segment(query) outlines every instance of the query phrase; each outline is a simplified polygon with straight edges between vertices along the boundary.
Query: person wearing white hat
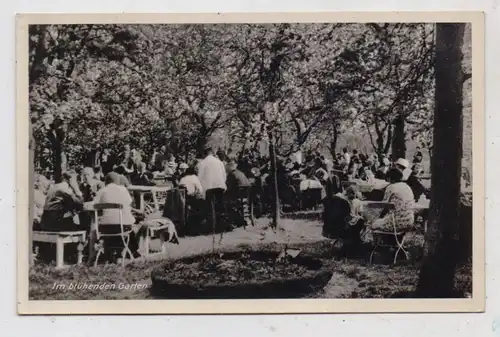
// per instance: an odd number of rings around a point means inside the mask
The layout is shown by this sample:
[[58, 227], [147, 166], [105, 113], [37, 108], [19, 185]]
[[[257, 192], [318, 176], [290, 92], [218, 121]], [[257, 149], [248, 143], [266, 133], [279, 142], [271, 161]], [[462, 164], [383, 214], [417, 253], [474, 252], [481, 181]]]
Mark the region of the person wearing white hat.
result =
[[186, 174], [186, 170], [187, 170], [189, 166], [185, 163], [180, 163], [177, 169], [176, 175], [176, 179], [179, 180], [183, 178]]
[[409, 161], [403, 158], [399, 158], [395, 163], [395, 167], [403, 173], [402, 181], [406, 181], [409, 177], [412, 171], [411, 170]]

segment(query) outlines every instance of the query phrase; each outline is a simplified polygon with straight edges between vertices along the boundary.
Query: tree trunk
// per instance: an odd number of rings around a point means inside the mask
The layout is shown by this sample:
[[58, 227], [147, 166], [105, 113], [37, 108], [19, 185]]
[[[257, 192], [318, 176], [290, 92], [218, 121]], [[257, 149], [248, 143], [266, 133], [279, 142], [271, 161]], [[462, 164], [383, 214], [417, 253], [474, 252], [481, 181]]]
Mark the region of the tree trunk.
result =
[[383, 154], [387, 155], [389, 151], [392, 143], [393, 135], [392, 124], [389, 124], [387, 128], [387, 138], [384, 149], [383, 150]]
[[336, 122], [333, 126], [333, 135], [332, 139], [330, 143], [330, 151], [332, 158], [336, 158], [336, 149], [338, 141], [338, 133], [339, 135], [338, 126]]
[[62, 182], [62, 165], [63, 163], [62, 158], [62, 154], [61, 145], [57, 143], [53, 149], [53, 165], [54, 169], [53, 173], [55, 182], [58, 183]]
[[45, 34], [46, 28], [42, 25], [32, 25], [29, 29], [30, 35], [34, 36], [38, 36], [38, 40], [34, 49], [34, 54], [31, 60], [31, 63], [29, 71], [29, 84], [30, 88], [38, 79], [41, 73], [41, 69], [40, 68], [46, 55], [45, 44]]
[[461, 164], [462, 154], [462, 81], [463, 74], [461, 65], [462, 59], [462, 47], [465, 24], [437, 24], [436, 47], [436, 63], [435, 67], [436, 81], [436, 90], [435, 94], [436, 104], [434, 117], [433, 152], [431, 164], [432, 174], [431, 187], [431, 202], [430, 206], [428, 228], [424, 250], [424, 258], [417, 288], [417, 296], [429, 298], [446, 298], [453, 297], [454, 280], [457, 252], [457, 241], [459, 221]]
[[65, 137], [65, 132], [62, 128], [61, 123], [58, 119], [53, 124], [47, 136], [50, 142], [52, 147], [53, 161], [53, 169], [54, 180], [57, 184], [62, 181], [63, 165], [63, 145]]
[[405, 129], [405, 125], [404, 116], [400, 115], [394, 119], [394, 133], [392, 139], [392, 155], [394, 159], [402, 158], [406, 158], [406, 152]]
[[207, 137], [199, 135], [196, 141], [196, 149], [197, 155], [201, 158], [203, 158], [205, 153], [205, 148], [207, 144]]
[[269, 142], [269, 153], [271, 164], [272, 188], [272, 198], [273, 202], [272, 213], [272, 219], [271, 228], [278, 229], [279, 222], [280, 216], [280, 209], [279, 190], [277, 172], [277, 163], [274, 139], [272, 132], [268, 132]]

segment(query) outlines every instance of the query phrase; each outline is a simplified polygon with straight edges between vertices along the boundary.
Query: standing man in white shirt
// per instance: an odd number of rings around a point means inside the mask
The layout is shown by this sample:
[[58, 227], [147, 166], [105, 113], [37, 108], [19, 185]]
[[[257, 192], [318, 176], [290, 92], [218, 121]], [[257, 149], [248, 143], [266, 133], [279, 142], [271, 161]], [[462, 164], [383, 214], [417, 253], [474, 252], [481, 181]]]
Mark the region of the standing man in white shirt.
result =
[[205, 150], [206, 157], [200, 162], [198, 169], [198, 176], [204, 191], [207, 208], [208, 221], [217, 232], [224, 231], [225, 227], [223, 220], [225, 216], [224, 194], [227, 189], [226, 182], [227, 176], [224, 164], [221, 160], [214, 156], [214, 152], [212, 148], [207, 146]]
[[342, 160], [342, 162], [341, 163], [345, 171], [346, 169], [346, 172], [349, 167], [351, 161], [351, 157], [349, 153], [347, 148], [345, 146], [343, 149]]

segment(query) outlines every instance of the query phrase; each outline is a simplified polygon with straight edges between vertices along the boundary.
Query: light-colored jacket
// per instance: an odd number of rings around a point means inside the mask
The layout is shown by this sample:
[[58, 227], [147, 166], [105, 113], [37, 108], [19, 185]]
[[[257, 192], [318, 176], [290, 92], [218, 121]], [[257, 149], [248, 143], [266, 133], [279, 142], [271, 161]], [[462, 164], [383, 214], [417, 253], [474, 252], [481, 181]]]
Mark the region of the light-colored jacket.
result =
[[198, 177], [205, 192], [211, 189], [217, 189], [219, 188], [225, 190], [227, 189], [226, 182], [227, 176], [225, 168], [223, 162], [217, 159], [214, 155], [209, 155], [204, 159], [203, 159], [199, 165]]
[[200, 181], [196, 175], [187, 175], [180, 179], [179, 185], [182, 186], [186, 187], [187, 193], [190, 196], [197, 196], [202, 197], [204, 196], [203, 189], [203, 188]]
[[[122, 214], [122, 223], [125, 225], [132, 225], [136, 222], [131, 210], [132, 199], [126, 187], [112, 183], [110, 183], [102, 189], [98, 191], [93, 204], [104, 203], [110, 203], [121, 204], [123, 205]], [[119, 210], [115, 209], [107, 209], [109, 210], [104, 210], [102, 215], [99, 219], [100, 224], [120, 224], [119, 214]]]

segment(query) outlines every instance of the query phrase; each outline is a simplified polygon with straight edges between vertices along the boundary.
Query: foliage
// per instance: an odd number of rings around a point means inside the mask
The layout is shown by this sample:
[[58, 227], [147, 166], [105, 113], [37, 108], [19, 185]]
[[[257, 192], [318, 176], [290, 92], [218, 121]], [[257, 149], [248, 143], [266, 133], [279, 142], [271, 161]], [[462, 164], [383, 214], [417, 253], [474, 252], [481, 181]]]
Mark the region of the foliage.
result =
[[[367, 48], [373, 48], [374, 58], [373, 62], [379, 65], [362, 90], [352, 92], [353, 103], [361, 122], [365, 125], [374, 149], [379, 153], [387, 153], [391, 149], [393, 137], [397, 131], [396, 122], [401, 121], [403, 134], [405, 123], [420, 125], [422, 121], [431, 119], [433, 109], [434, 81], [434, 24], [402, 24], [367, 24], [364, 42]], [[414, 132], [418, 134], [429, 129], [425, 128]]]
[[77, 165], [91, 143], [98, 143], [117, 150], [127, 142], [149, 154], [154, 146], [166, 144], [182, 157], [195, 156], [208, 142], [223, 147], [249, 147], [273, 137], [278, 155], [287, 155], [303, 147], [324, 146], [325, 142], [334, 150], [337, 139], [346, 128], [369, 132], [375, 150], [390, 148], [394, 117], [402, 114], [415, 135], [420, 136], [429, 130], [419, 130], [432, 112], [433, 24], [318, 24], [160, 25], [63, 25], [30, 27], [30, 113], [32, 118], [38, 165], [47, 166], [51, 148], [46, 139], [47, 128], [56, 117], [63, 119], [67, 133], [64, 147], [69, 166]]

